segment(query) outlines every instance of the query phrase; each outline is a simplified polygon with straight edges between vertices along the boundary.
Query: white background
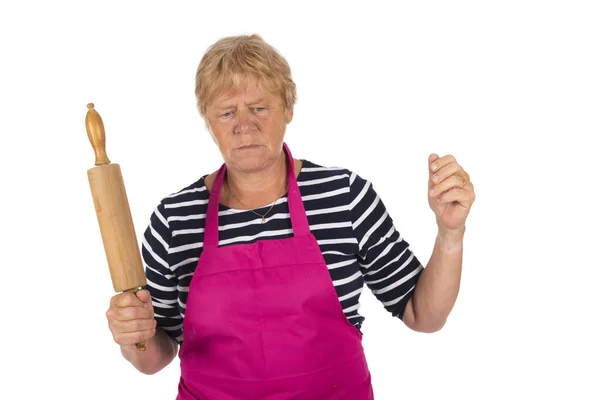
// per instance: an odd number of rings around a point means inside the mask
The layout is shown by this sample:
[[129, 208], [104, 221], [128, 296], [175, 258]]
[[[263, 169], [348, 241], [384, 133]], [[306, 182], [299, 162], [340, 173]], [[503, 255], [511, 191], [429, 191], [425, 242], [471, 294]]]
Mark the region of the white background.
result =
[[222, 161], [195, 108], [194, 73], [205, 49], [222, 36], [256, 32], [283, 53], [291, 65], [300, 98], [286, 138], [295, 156], [325, 165], [348, 167], [373, 182], [401, 233], [424, 264], [428, 261], [437, 229], [426, 199], [427, 157], [432, 152], [454, 155], [471, 176], [478, 196], [468, 221], [461, 293], [445, 329], [432, 335], [414, 333], [388, 315], [367, 289], [361, 299], [361, 313], [366, 316], [364, 341], [377, 399], [487, 399], [599, 399], [598, 256], [599, 234], [597, 137], [600, 132], [600, 11], [596, 1], [500, 1], [334, 2], [165, 2], [151, 1], [3, 2], [0, 9], [0, 115], [2, 319], [0, 399], [174, 399], [179, 376], [178, 360], [155, 376], [143, 376], [122, 359], [108, 329], [104, 314], [113, 292], [86, 174], [95, 159], [85, 131], [86, 104], [93, 101], [106, 126], [108, 156], [122, 168], [138, 237], [160, 199], [219, 167]]

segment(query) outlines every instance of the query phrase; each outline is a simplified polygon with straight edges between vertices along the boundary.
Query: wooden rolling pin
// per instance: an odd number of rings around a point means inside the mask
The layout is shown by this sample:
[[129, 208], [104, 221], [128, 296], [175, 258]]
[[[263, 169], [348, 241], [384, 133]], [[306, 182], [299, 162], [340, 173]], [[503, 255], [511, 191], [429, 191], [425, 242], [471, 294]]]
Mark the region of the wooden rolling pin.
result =
[[[87, 171], [90, 186], [113, 286], [115, 292], [128, 292], [135, 293], [147, 284], [146, 280], [139, 247], [134, 227], [121, 170], [119, 164], [111, 163], [107, 155], [105, 147], [105, 132], [103, 122], [93, 103], [89, 103], [85, 122], [87, 133], [95, 154], [95, 166]], [[145, 341], [135, 344], [138, 350], [145, 351]]]

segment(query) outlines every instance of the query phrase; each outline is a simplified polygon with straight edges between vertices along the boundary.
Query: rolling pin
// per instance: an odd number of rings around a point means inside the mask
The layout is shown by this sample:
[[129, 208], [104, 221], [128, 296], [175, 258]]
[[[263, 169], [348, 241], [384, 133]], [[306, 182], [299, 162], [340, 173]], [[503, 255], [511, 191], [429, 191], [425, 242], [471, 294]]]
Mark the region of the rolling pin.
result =
[[[135, 293], [146, 285], [146, 281], [141, 256], [122, 175], [119, 164], [111, 163], [106, 152], [106, 142], [103, 122], [93, 103], [89, 103], [85, 122], [87, 133], [95, 154], [95, 166], [87, 171], [89, 183], [113, 286], [115, 292], [128, 292]], [[145, 351], [145, 342], [136, 343], [138, 351]]]

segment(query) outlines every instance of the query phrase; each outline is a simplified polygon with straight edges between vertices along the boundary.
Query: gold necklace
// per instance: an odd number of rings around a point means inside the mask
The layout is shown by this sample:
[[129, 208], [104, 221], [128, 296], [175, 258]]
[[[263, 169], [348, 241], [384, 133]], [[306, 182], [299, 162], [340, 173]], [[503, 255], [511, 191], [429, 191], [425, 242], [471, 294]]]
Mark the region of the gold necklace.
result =
[[[263, 224], [267, 221], [265, 219], [267, 215], [273, 208], [279, 197], [272, 203], [270, 207], [265, 214], [262, 215], [253, 210], [248, 207], [239, 199], [237, 197], [233, 191], [232, 191], [230, 186], [228, 180], [226, 181], [229, 192], [242, 206], [261, 218], [261, 224]], [[287, 182], [284, 181], [284, 187]]]

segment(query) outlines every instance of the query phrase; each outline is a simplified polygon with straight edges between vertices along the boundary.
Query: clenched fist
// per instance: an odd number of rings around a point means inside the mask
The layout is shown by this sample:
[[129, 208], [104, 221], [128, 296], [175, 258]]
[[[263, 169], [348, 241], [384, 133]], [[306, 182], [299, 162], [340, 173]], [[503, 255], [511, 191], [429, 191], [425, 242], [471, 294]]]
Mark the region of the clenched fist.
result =
[[135, 344], [150, 339], [156, 332], [156, 323], [150, 293], [146, 290], [141, 290], [136, 293], [122, 293], [112, 297], [110, 303], [110, 307], [106, 313], [108, 324], [115, 342], [120, 345], [123, 349], [136, 350]]

